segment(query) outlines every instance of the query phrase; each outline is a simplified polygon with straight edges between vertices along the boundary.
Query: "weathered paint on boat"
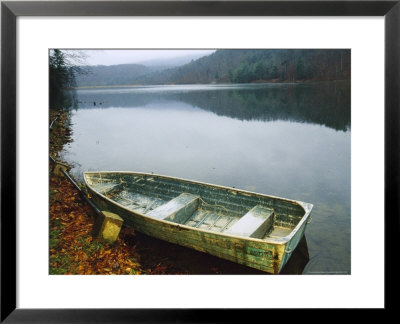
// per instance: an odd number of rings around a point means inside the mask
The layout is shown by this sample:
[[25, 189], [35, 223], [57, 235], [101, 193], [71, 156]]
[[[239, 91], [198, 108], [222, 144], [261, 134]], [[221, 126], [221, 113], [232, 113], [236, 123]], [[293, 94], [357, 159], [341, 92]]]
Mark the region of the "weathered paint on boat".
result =
[[303, 235], [311, 216], [312, 204], [231, 188], [183, 179], [146, 173], [104, 171], [106, 172], [84, 172], [84, 180], [92, 197], [101, 207], [117, 214], [124, 219], [124, 223], [143, 233], [166, 241], [184, 246], [241, 264], [271, 273], [279, 273], [287, 262]]

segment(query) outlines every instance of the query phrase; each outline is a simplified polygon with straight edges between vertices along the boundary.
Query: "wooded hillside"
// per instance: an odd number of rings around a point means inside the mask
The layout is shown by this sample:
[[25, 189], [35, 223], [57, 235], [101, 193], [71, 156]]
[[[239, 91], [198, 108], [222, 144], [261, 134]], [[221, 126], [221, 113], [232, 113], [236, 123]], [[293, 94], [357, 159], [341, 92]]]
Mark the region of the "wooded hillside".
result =
[[271, 82], [285, 82], [331, 80], [343, 80], [350, 79], [351, 69], [351, 59], [350, 50], [322, 49], [313, 50], [303, 49], [288, 50], [284, 49], [257, 50], [251, 49], [218, 50], [212, 54], [198, 59], [179, 67], [163, 69], [150, 68], [139, 64], [90, 67], [91, 74], [77, 77], [77, 86], [114, 85], [123, 85], [134, 84], [143, 85], [166, 84], [193, 84]]

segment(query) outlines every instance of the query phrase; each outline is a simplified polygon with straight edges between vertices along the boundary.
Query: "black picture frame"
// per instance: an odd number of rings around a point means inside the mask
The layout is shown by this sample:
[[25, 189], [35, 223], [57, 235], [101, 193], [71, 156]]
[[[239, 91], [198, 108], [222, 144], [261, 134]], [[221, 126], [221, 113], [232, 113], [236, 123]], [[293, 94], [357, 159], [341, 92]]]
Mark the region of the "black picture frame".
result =
[[18, 16], [385, 16], [385, 173], [384, 177], [385, 189], [385, 309], [390, 309], [393, 304], [390, 291], [395, 288], [398, 276], [394, 274], [393, 266], [389, 265], [390, 260], [398, 254], [397, 246], [390, 241], [399, 233], [399, 163], [400, 149], [399, 145], [400, 59], [400, 1], [262, 1], [125, 1], [121, 2], [103, 1], [2, 1], [1, 6], [1, 322], [12, 323], [80, 323], [99, 322], [103, 323], [150, 322], [225, 322], [228, 315], [229, 321], [236, 321], [236, 312], [244, 310], [213, 309], [212, 315], [204, 310], [174, 309], [155, 310], [148, 309], [16, 309], [16, 201], [17, 181], [16, 166], [17, 161], [16, 152], [16, 39], [17, 35], [16, 20]]

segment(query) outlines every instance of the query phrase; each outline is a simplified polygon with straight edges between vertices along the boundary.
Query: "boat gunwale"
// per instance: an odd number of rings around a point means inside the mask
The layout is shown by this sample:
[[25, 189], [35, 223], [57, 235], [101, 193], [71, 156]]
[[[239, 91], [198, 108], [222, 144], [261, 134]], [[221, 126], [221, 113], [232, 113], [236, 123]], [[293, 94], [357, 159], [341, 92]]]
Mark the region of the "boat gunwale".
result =
[[[95, 192], [105, 200], [131, 213], [153, 220], [175, 226], [177, 228], [184, 228], [190, 230], [211, 233], [218, 236], [224, 236], [247, 241], [261, 242], [276, 245], [283, 245], [289, 242], [310, 216], [313, 204], [295, 200], [259, 193], [249, 191], [241, 189], [203, 182], [176, 177], [162, 175], [144, 172], [120, 171], [85, 171], [83, 174], [85, 185]], [[279, 238], [268, 238], [262, 239], [240, 236], [207, 230], [198, 228], [161, 219], [156, 219], [147, 215], [130, 209], [107, 197], [89, 185], [86, 179], [86, 176], [91, 174], [123, 174], [138, 175], [153, 176], [197, 184], [220, 188], [221, 189], [239, 192], [255, 196], [259, 196], [268, 198], [277, 199], [299, 205], [304, 210], [304, 214], [297, 224], [287, 236]]]

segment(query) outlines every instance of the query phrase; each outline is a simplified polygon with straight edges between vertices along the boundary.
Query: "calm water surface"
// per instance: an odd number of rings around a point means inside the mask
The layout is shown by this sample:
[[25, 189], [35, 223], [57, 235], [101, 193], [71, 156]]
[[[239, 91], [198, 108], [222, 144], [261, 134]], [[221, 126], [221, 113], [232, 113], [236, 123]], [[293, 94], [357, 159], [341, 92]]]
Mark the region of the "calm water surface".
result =
[[313, 203], [314, 207], [312, 214], [313, 219], [306, 231], [309, 259], [302, 272], [307, 274], [320, 273], [350, 273], [350, 138], [350, 84], [343, 81], [317, 84], [208, 85], [132, 87], [76, 90], [72, 119], [73, 141], [64, 148], [62, 158], [73, 165], [72, 174], [82, 180], [82, 171], [103, 170], [117, 170], [149, 172], [238, 188]]

